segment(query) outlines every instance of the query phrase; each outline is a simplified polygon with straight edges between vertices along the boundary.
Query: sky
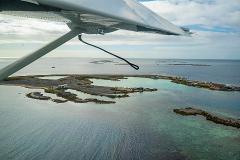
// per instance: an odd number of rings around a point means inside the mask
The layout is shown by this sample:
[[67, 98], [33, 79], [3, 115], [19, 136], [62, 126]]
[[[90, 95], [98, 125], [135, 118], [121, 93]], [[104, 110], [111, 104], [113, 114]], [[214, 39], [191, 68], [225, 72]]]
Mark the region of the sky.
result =
[[[179, 26], [190, 28], [194, 34], [190, 37], [170, 36], [132, 32], [123, 30], [104, 35], [84, 35], [86, 41], [93, 43], [124, 57], [129, 58], [167, 58], [190, 59], [240, 59], [240, 0], [154, 0], [140, 0], [142, 4], [149, 8], [162, 17]], [[70, 29], [63, 23], [42, 21], [34, 19], [18, 18], [4, 15], [0, 15], [0, 57], [21, 57], [39, 48], [49, 42], [65, 33]], [[98, 57], [111, 58], [100, 51], [80, 43], [77, 39], [76, 38], [64, 45], [47, 55], [50, 57]]]

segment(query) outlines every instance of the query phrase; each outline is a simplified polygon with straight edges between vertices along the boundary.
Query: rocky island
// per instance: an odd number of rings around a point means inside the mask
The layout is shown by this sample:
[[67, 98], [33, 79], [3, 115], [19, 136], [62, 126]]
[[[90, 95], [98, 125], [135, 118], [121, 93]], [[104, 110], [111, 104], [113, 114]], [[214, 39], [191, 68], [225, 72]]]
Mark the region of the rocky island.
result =
[[[32, 88], [43, 89], [45, 93], [52, 94], [65, 100], [56, 99], [46, 96], [40, 92], [33, 92], [26, 95], [29, 98], [37, 99], [42, 100], [51, 100], [57, 103], [64, 103], [68, 101], [79, 103], [86, 103], [91, 102], [99, 104], [111, 104], [116, 102], [112, 99], [118, 98], [122, 98], [129, 97], [129, 94], [132, 93], [153, 92], [158, 90], [154, 88], [141, 88], [143, 87], [133, 88], [113, 87], [93, 85], [91, 79], [102, 79], [116, 81], [126, 78], [121, 76], [117, 76], [91, 75], [93, 76], [87, 75], [60, 75], [65, 76], [64, 78], [54, 79], [47, 79], [48, 75], [37, 75], [35, 76], [31, 76], [11, 77], [5, 80], [0, 82], [0, 84], [4, 85], [13, 85], [22, 86], [28, 88]], [[68, 90], [72, 90], [94, 96], [103, 97], [107, 97], [113, 100], [103, 100], [96, 98], [87, 98], [85, 99], [78, 97], [78, 95]], [[42, 80], [41, 77], [46, 77]]]
[[198, 88], [202, 88], [211, 90], [220, 91], [240, 91], [240, 86], [229, 85], [217, 83], [201, 81], [194, 80], [190, 80], [182, 77], [166, 76], [157, 76], [156, 78], [160, 79], [164, 79], [171, 80], [171, 82], [178, 84], [182, 84], [182, 85], [194, 87]]
[[211, 121], [217, 124], [223, 124], [221, 125], [231, 126], [236, 128], [240, 128], [240, 120], [238, 119], [234, 119], [226, 117], [216, 115], [216, 114], [209, 113], [206, 111], [199, 109], [188, 107], [189, 108], [178, 109], [174, 109], [173, 111], [178, 114], [185, 116], [189, 116], [194, 115], [192, 116], [200, 115], [206, 118], [206, 120]]
[[204, 64], [196, 64], [182, 63], [171, 63], [173, 64], [169, 64], [167, 65], [174, 66], [192, 66], [203, 67], [207, 67], [212, 65]]
[[42, 94], [40, 93], [42, 92], [32, 92], [26, 95], [26, 96], [30, 98], [42, 100], [50, 100], [51, 98], [52, 97], [45, 96]]
[[[50, 97], [44, 96], [43, 93], [35, 92], [27, 94], [27, 97], [35, 99], [46, 100], [51, 100], [57, 103], [63, 103], [69, 101], [77, 103], [82, 103], [93, 102], [99, 104], [110, 104], [116, 102], [112, 100], [101, 100], [97, 98], [90, 98], [84, 99], [80, 98], [77, 94], [72, 93], [68, 90], [72, 90], [95, 96], [106, 97], [112, 99], [129, 97], [129, 94], [132, 93], [153, 92], [158, 90], [154, 88], [145, 88], [141, 87], [135, 88], [111, 87], [107, 86], [101, 86], [93, 85], [92, 79], [98, 79], [114, 81], [119, 81], [130, 77], [143, 78], [147, 78], [156, 80], [161, 79], [169, 80], [174, 83], [194, 87], [207, 89], [211, 90], [222, 91], [240, 91], [240, 87], [236, 86], [230, 86], [222, 84], [189, 80], [181, 77], [168, 76], [156, 75], [36, 75], [32, 76], [25, 76], [11, 77], [3, 81], [0, 81], [0, 85], [14, 85], [21, 86], [29, 88], [34, 88], [43, 89], [45, 93], [55, 94], [56, 96], [65, 99], [63, 100], [57, 99], [53, 99]], [[52, 76], [59, 76], [59, 79], [46, 79]]]
[[89, 62], [95, 64], [99, 64], [112, 63], [116, 63], [112, 60], [98, 60], [94, 61]]

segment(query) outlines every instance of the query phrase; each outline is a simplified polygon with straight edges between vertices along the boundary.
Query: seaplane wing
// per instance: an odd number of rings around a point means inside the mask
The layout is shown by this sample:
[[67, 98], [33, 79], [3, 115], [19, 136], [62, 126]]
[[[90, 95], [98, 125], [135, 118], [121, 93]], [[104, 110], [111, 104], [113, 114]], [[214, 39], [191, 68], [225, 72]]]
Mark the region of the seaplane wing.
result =
[[25, 17], [46, 19], [56, 21], [62, 21], [68, 23], [75, 26], [77, 25], [83, 29], [85, 33], [94, 34], [98, 33], [102, 34], [111, 32], [117, 30], [121, 29], [134, 31], [141, 32], [150, 32], [168, 35], [188, 35], [188, 30], [178, 27], [156, 14], [152, 11], [141, 4], [134, 0], [0, 0], [0, 13], [21, 16]]
[[156, 14], [135, 0], [0, 0], [0, 14], [4, 14], [32, 18], [36, 18], [54, 21], [66, 22], [70, 29], [70, 31], [62, 36], [30, 54], [16, 61], [0, 70], [0, 81], [5, 79], [16, 72], [43, 56], [77, 36], [78, 36], [79, 40], [87, 45], [94, 47], [103, 51], [124, 61], [138, 71], [139, 67], [125, 59], [110, 52], [97, 46], [84, 41], [82, 38], [82, 34], [103, 34], [122, 29], [138, 32], [150, 32], [168, 35], [188, 35], [190, 34], [189, 30], [182, 28], [176, 26]]

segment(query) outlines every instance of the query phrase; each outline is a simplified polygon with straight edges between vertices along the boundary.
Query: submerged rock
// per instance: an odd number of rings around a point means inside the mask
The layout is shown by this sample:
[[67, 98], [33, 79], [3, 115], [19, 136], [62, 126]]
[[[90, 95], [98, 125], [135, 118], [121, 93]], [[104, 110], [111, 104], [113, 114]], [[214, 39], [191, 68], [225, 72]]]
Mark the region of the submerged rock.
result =
[[178, 109], [174, 109], [173, 111], [178, 114], [185, 116], [195, 115], [193, 116], [199, 115], [204, 116], [206, 119], [207, 120], [211, 121], [215, 123], [224, 125], [229, 126], [235, 127], [236, 128], [240, 128], [240, 121], [239, 119], [235, 119], [226, 117], [224, 117], [209, 113], [203, 110], [189, 107], [188, 108]]
[[53, 102], [58, 103], [65, 103], [69, 101], [67, 100], [55, 99], [52, 99]]

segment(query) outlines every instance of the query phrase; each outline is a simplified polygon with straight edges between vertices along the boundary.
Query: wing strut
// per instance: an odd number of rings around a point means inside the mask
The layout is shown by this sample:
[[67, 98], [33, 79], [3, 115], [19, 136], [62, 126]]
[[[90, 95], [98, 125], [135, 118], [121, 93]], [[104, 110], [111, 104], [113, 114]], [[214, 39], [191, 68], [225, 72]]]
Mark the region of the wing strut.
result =
[[7, 78], [11, 75], [25, 67], [38, 59], [43, 56], [70, 40], [75, 37], [81, 33], [79, 29], [73, 29], [67, 33], [59, 38], [41, 48], [34, 52], [16, 61], [11, 64], [0, 70], [0, 80], [3, 80]]
[[136, 70], [139, 70], [139, 66], [130, 62], [124, 58], [123, 58], [108, 51], [95, 45], [91, 44], [87, 42], [82, 39], [82, 35], [80, 35], [82, 34], [78, 35], [79, 40], [85, 44], [101, 50], [115, 57], [124, 61], [128, 64], [133, 68]]

